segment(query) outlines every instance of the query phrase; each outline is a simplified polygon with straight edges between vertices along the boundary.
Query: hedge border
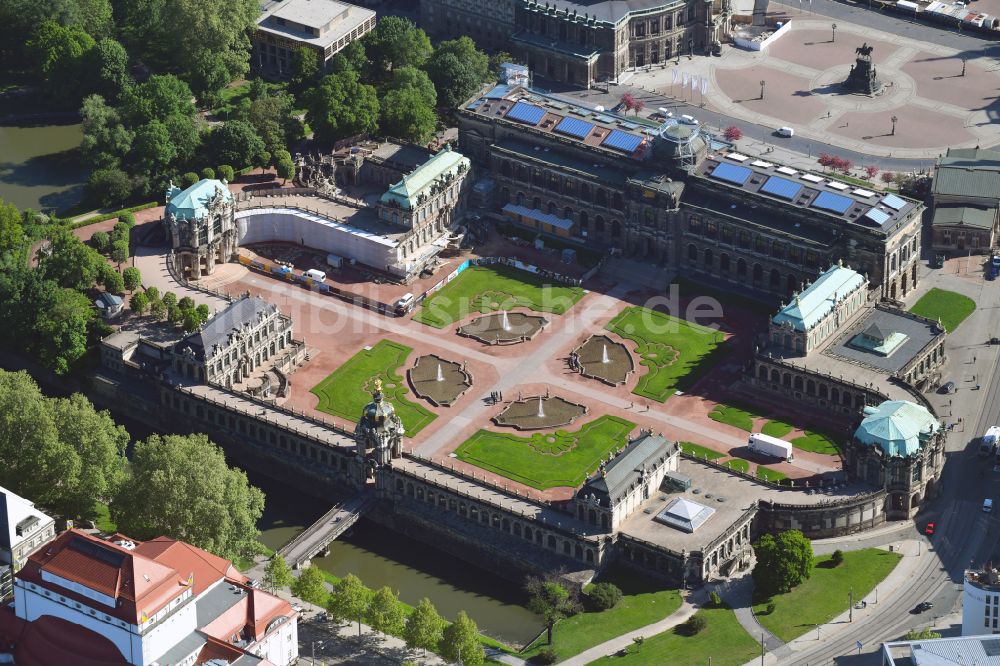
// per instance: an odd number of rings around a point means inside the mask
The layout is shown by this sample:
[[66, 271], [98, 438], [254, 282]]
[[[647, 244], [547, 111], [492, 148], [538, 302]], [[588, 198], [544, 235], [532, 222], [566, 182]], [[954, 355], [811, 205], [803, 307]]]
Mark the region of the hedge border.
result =
[[[161, 205], [157, 201], [153, 201], [135, 206], [122, 209], [109, 213], [103, 214], [78, 222], [70, 223], [70, 228], [74, 230], [119, 217], [122, 214], [126, 212], [136, 212]], [[54, 218], [54, 221], [61, 223], [68, 222], [70, 219]]]

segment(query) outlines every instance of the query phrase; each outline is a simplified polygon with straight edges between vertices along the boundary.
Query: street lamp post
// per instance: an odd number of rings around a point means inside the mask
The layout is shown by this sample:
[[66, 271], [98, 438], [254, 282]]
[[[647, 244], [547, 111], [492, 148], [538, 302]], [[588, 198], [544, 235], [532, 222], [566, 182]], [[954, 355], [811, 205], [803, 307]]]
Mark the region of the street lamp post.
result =
[[763, 100], [764, 98], [764, 93], [766, 82], [765, 80], [760, 80], [760, 99]]
[[962, 64], [961, 76], [964, 77], [966, 74], [966, 58], [963, 57], [961, 60]]
[[849, 622], [853, 622], [853, 609], [854, 605], [853, 600], [853, 587], [851, 587], [849, 593]]
[[835, 43], [835, 35], [837, 27], [837, 24], [833, 22], [832, 27], [832, 39], [831, 41]]
[[891, 119], [892, 126], [891, 135], [895, 135], [896, 124], [898, 120], [897, 116], [893, 115]]

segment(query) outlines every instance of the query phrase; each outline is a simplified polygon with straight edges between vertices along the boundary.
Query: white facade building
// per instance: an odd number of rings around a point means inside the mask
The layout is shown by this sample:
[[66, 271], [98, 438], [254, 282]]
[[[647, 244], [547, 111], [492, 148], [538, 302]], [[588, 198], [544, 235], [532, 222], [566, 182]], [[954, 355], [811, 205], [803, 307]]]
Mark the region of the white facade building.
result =
[[1000, 633], [1000, 570], [992, 569], [977, 571], [966, 571], [964, 578], [963, 591], [962, 636], [971, 636]]
[[55, 535], [54, 519], [37, 509], [33, 503], [0, 486], [0, 594], [5, 598], [12, 593], [12, 577], [23, 565], [27, 557], [44, 543], [52, 539]]

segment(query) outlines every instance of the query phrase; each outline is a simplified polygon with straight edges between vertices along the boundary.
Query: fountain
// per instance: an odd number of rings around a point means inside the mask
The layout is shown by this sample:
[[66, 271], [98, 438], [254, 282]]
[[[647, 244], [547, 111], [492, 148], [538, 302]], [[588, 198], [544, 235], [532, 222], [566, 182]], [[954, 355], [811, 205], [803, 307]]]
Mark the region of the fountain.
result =
[[610, 362], [607, 349], [607, 345], [604, 343], [602, 350], [602, 356], [601, 363], [606, 364]]
[[439, 382], [443, 382], [444, 380], [444, 376], [442, 368], [440, 361], [437, 365], [437, 370], [436, 381]]
[[506, 310], [501, 310], [501, 324], [502, 330], [510, 332], [511, 328], [507, 312]]
[[538, 407], [537, 414], [538, 418], [544, 418], [545, 414], [543, 402], [543, 398], [539, 395], [538, 402]]

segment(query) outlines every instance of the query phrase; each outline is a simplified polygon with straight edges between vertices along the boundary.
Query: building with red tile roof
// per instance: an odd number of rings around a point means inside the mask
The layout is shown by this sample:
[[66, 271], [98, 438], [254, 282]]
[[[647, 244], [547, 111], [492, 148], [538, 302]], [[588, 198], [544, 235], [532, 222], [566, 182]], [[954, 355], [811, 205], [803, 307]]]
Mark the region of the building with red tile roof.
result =
[[0, 612], [0, 635], [17, 662], [41, 666], [71, 663], [98, 666], [118, 664], [188, 666], [204, 662], [290, 665], [297, 659], [297, 614], [286, 601], [251, 587], [231, 562], [183, 542], [163, 537], [140, 543], [118, 534], [107, 540], [76, 530], [68, 530], [30, 556], [15, 580], [15, 614]]

